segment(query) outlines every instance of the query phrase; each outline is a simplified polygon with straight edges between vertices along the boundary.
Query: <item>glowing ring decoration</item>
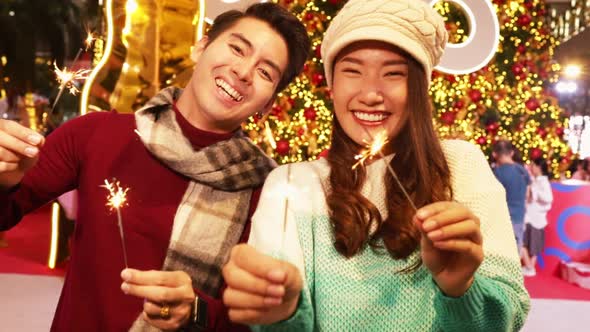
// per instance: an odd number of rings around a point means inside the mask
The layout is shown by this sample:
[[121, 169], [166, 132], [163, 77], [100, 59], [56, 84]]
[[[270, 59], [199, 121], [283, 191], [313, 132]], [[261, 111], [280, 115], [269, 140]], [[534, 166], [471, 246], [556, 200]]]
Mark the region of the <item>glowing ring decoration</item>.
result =
[[[500, 41], [500, 28], [496, 12], [490, 1], [486, 0], [471, 0], [468, 4], [462, 0], [447, 0], [460, 6], [466, 14], [469, 24], [471, 32], [466, 42], [455, 44], [448, 43], [440, 63], [436, 68], [439, 71], [451, 74], [468, 74], [476, 71], [486, 66], [495, 55]], [[440, 0], [426, 1], [433, 5]]]

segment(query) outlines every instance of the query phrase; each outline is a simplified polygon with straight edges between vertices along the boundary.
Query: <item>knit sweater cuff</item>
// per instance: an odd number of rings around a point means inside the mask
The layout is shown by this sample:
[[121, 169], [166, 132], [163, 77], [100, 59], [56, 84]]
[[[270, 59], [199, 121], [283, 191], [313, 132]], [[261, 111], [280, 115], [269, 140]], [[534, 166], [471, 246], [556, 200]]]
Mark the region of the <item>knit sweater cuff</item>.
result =
[[250, 326], [253, 332], [271, 331], [276, 332], [282, 332], [295, 331], [299, 332], [304, 331], [311, 331], [313, 328], [313, 313], [309, 298], [305, 291], [302, 289], [296, 310], [290, 318], [270, 325], [264, 326], [259, 325], [255, 326]]
[[454, 321], [471, 321], [475, 317], [481, 314], [481, 310], [484, 305], [485, 299], [485, 291], [482, 278], [476, 275], [472, 284], [465, 294], [458, 298], [445, 296], [442, 291], [439, 291], [436, 296], [434, 302], [434, 306], [441, 317], [445, 317], [445, 320]]

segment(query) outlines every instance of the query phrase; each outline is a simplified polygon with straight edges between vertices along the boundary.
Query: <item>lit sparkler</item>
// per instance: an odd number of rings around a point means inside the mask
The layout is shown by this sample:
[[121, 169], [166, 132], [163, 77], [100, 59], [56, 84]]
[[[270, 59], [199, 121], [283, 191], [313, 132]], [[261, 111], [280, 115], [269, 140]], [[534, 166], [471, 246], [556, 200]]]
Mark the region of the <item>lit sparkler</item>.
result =
[[[362, 150], [360, 154], [355, 156], [355, 159], [359, 161], [352, 166], [353, 170], [359, 165], [363, 165], [366, 160], [374, 157], [377, 155], [384, 159], [384, 155], [382, 151], [383, 147], [388, 143], [387, 132], [384, 130], [380, 132], [374, 137], [371, 134], [368, 129], [363, 126], [363, 128], [371, 139], [371, 143], [365, 141], [366, 145], [365, 149]], [[402, 184], [397, 175], [391, 166], [390, 163], [386, 163], [387, 169], [394, 179], [402, 191], [415, 213], [417, 209], [414, 203]]]
[[125, 206], [127, 201], [126, 195], [129, 189], [130, 188], [123, 188], [120, 184], [120, 182], [114, 179], [112, 183], [105, 179], [105, 184], [100, 187], [106, 188], [109, 192], [107, 198], [107, 202], [106, 206], [112, 210], [117, 212], [118, 225], [122, 246], [124, 258], [125, 267], [128, 267], [126, 250], [123, 227], [122, 222], [121, 208]]
[[[355, 156], [355, 160], [359, 160], [353, 165], [352, 169], [356, 169], [359, 165], [363, 165], [366, 160], [374, 158], [378, 154], [380, 154], [382, 148], [386, 145], [388, 141], [387, 134], [385, 131], [382, 131], [373, 138], [371, 142], [364, 140], [366, 147], [361, 152], [361, 153]], [[370, 133], [367, 132], [371, 138]]]
[[92, 32], [88, 31], [87, 32], [87, 37], [84, 42], [85, 46], [85, 50], [88, 51], [92, 45], [93, 41], [97, 39], [96, 38]]
[[57, 65], [54, 61], [55, 72], [57, 81], [60, 85], [58, 94], [52, 106], [50, 113], [53, 113], [56, 105], [60, 98], [63, 93], [64, 89], [68, 89], [70, 93], [74, 95], [79, 92], [78, 88], [74, 85], [74, 81], [79, 80], [85, 79], [92, 70], [82, 69], [75, 71], [71, 71], [65, 66], [63, 70], [57, 67]]

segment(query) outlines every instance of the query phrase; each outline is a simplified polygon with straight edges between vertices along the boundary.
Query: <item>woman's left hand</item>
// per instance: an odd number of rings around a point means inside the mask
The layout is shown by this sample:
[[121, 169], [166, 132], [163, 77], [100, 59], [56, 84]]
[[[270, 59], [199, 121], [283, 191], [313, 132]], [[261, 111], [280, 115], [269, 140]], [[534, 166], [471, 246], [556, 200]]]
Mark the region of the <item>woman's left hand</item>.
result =
[[482, 245], [482, 235], [480, 231], [480, 221], [472, 212], [462, 205], [456, 202], [438, 202], [420, 208], [417, 212], [414, 220], [422, 234], [421, 243], [421, 256], [424, 264], [431, 272], [434, 280], [445, 295], [453, 297], [460, 297], [467, 291], [473, 282], [475, 273], [482, 262], [484, 257]]

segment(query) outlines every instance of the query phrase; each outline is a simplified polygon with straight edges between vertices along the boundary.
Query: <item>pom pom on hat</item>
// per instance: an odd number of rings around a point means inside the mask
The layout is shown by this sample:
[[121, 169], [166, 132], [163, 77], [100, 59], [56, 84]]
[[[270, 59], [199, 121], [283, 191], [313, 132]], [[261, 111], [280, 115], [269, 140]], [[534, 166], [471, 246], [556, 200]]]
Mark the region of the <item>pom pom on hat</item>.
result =
[[420, 0], [350, 0], [333, 19], [324, 36], [321, 50], [327, 82], [329, 86], [332, 86], [334, 61], [339, 52], [352, 43], [367, 40], [373, 40], [385, 42], [396, 46], [405, 51], [413, 57], [424, 67], [428, 84], [433, 68], [438, 64], [443, 53], [448, 37], [443, 18], [432, 8], [426, 3]]

